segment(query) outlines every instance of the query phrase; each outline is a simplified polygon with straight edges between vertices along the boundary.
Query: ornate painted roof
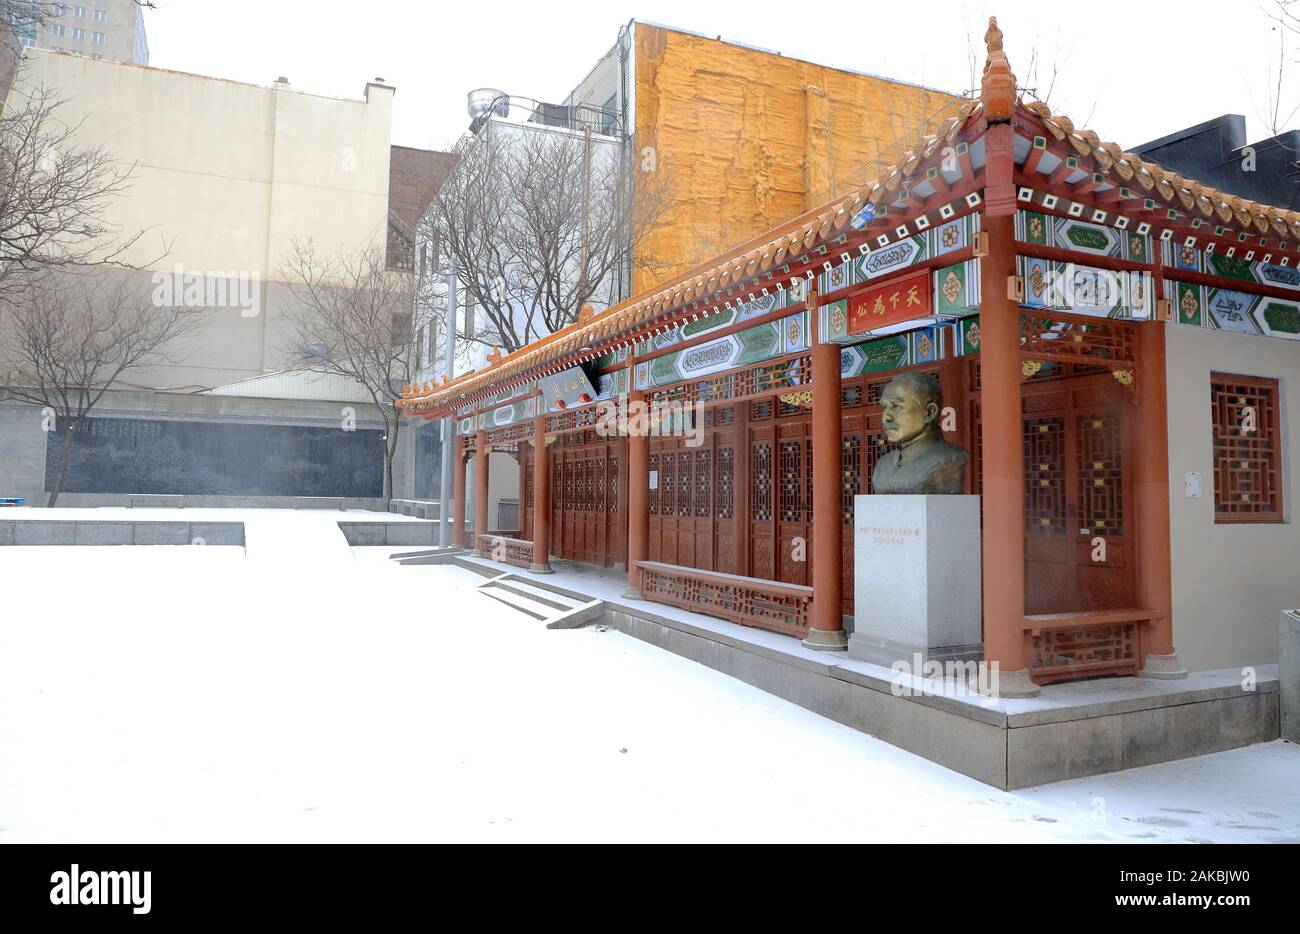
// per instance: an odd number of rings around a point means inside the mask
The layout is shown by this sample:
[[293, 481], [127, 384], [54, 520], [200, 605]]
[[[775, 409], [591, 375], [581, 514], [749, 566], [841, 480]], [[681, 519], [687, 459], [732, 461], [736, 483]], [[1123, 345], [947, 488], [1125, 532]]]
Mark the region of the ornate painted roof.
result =
[[[654, 329], [670, 327], [691, 314], [689, 306], [720, 301], [722, 296], [841, 236], [854, 217], [868, 205], [877, 207], [877, 224], [893, 225], [907, 219], [895, 204], [945, 146], [969, 129], [971, 136], [981, 133], [989, 120], [1008, 119], [1027, 128], [1040, 124], [1058, 141], [1066, 141], [1080, 158], [1087, 158], [1112, 188], [1135, 181], [1151, 197], [1248, 232], [1300, 239], [1300, 213], [1222, 193], [1125, 151], [1039, 102], [1014, 97], [1015, 82], [1002, 47], [1002, 34], [992, 18], [985, 39], [987, 54], [981, 97], [966, 103], [933, 134], [927, 135], [876, 179], [752, 239], [653, 290], [565, 328], [497, 360], [489, 366], [446, 383], [409, 387], [398, 402], [409, 415], [439, 416], [546, 373], [595, 358]], [[920, 198], [910, 201], [911, 213], [921, 213]]]

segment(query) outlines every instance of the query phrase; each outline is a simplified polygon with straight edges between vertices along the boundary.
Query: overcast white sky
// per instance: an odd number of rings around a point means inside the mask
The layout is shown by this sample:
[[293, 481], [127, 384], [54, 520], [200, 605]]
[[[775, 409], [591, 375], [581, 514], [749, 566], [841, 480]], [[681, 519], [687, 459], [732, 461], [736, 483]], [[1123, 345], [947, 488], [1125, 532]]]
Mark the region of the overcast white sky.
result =
[[[769, 49], [793, 57], [960, 91], [969, 85], [968, 33], [981, 49], [986, 17], [997, 14], [1013, 67], [1023, 85], [1034, 86], [1028, 63], [1034, 46], [1040, 48], [1039, 87], [1045, 92], [1053, 60], [1062, 63], [1050, 103], [1109, 139], [1129, 147], [1226, 112], [1244, 113], [1252, 141], [1261, 135], [1270, 66], [1276, 68], [1277, 35], [1265, 13], [1273, 0], [1161, 2], [1150, 0], [1091, 0], [1086, 4], [1021, 0], [913, 0], [907, 3], [769, 0], [597, 0], [587, 3], [528, 0], [154, 0], [159, 8], [145, 13], [153, 65], [267, 85], [282, 74], [299, 90], [359, 98], [367, 81], [379, 76], [397, 87], [394, 143], [447, 149], [466, 128], [465, 92], [485, 86], [540, 100], [560, 101], [614, 43], [620, 27], [634, 17]], [[1289, 74], [1283, 100], [1300, 102], [1300, 70]]]

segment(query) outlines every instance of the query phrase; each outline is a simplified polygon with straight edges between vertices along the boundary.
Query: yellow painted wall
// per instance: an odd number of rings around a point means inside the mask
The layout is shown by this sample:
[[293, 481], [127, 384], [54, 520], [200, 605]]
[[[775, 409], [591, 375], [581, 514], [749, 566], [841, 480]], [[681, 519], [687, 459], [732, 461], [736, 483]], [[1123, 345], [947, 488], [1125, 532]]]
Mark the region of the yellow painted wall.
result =
[[650, 149], [668, 204], [659, 224], [639, 245], [633, 275], [634, 294], [875, 177], [880, 160], [889, 161], [942, 119], [953, 114], [960, 101], [940, 92], [847, 72], [638, 22], [635, 28], [635, 95], [637, 163], [645, 168]]

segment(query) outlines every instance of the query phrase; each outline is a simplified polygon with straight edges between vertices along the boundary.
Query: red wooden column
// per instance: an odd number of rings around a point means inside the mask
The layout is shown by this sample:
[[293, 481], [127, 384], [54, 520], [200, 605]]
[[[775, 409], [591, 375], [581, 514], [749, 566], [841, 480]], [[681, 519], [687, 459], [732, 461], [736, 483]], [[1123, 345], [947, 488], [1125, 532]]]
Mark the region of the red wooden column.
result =
[[823, 340], [817, 320], [816, 295], [811, 293], [808, 300], [809, 316], [815, 340], [812, 349], [812, 421], [811, 425], [813, 525], [812, 532], [812, 583], [814, 590], [809, 631], [802, 644], [810, 649], [835, 651], [848, 649], [842, 621], [843, 525], [842, 521], [841, 448], [841, 355], [838, 345]]
[[[479, 541], [477, 536], [488, 532], [488, 446], [486, 432], [480, 429], [476, 435], [475, 470], [475, 513], [474, 525], [475, 543]], [[485, 556], [481, 546], [475, 549], [477, 553]]]
[[629, 353], [628, 436], [627, 456], [628, 460], [628, 541], [627, 556], [628, 584], [623, 596], [631, 598], [641, 598], [641, 574], [635, 562], [647, 560], [649, 527], [648, 514], [649, 490], [648, 419], [640, 410], [645, 403], [645, 393], [635, 389], [636, 359]]
[[1005, 694], [1012, 680], [1018, 693], [1036, 693], [1028, 679], [1028, 649], [1025, 632], [1023, 437], [1018, 303], [1006, 296], [1008, 278], [1015, 275], [1013, 215], [985, 217], [983, 225], [989, 240], [989, 252], [981, 260], [980, 358], [982, 395], [981, 418], [983, 532], [982, 537], [984, 637], [985, 661], [999, 664], [999, 691]]
[[1033, 696], [1039, 691], [1029, 678], [1029, 647], [1025, 629], [1024, 496], [1019, 303], [1007, 293], [1016, 273], [1015, 260], [1014, 217], [1017, 205], [1014, 181], [1014, 137], [1011, 123], [1014, 111], [1015, 83], [995, 20], [991, 19], [985, 42], [988, 50], [981, 90], [988, 126], [985, 132], [985, 206], [982, 226], [987, 238], [987, 252], [981, 259], [980, 352], [982, 399], [982, 558], [985, 661], [999, 669], [996, 690], [1001, 696]]
[[1153, 321], [1138, 326], [1138, 342], [1136, 380], [1139, 397], [1135, 422], [1136, 458], [1134, 493], [1137, 507], [1136, 574], [1137, 598], [1143, 608], [1160, 612], [1163, 616], [1150, 626], [1143, 644], [1145, 656], [1141, 676], [1174, 680], [1188, 675], [1178, 662], [1172, 634], [1172, 601], [1170, 541], [1170, 494], [1169, 485], [1165, 322]]
[[535, 397], [536, 412], [534, 420], [532, 470], [533, 474], [533, 527], [532, 531], [533, 555], [530, 571], [538, 573], [551, 573], [549, 562], [550, 546], [550, 507], [549, 454], [546, 444], [546, 415], [544, 398], [540, 392]]
[[452, 544], [465, 547], [466, 475], [466, 465], [464, 455], [464, 440], [462, 435], [457, 433], [455, 443], [454, 478], [453, 493], [454, 499]]

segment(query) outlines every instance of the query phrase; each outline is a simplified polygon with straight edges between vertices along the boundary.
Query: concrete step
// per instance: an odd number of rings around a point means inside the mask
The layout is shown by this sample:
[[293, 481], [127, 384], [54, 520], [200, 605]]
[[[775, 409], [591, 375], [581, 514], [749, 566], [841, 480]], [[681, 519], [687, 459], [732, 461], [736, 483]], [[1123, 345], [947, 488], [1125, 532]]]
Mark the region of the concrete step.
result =
[[528, 598], [512, 591], [502, 588], [496, 581], [483, 584], [477, 588], [479, 592], [507, 605], [535, 619], [544, 621], [556, 615], [556, 611], [554, 607]]
[[510, 591], [518, 595], [549, 606], [557, 611], [566, 612], [582, 605], [587, 601], [576, 599], [518, 579], [501, 580], [493, 581], [493, 586]]

